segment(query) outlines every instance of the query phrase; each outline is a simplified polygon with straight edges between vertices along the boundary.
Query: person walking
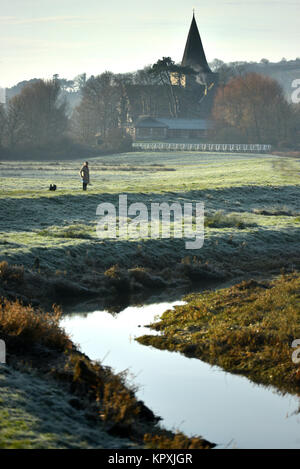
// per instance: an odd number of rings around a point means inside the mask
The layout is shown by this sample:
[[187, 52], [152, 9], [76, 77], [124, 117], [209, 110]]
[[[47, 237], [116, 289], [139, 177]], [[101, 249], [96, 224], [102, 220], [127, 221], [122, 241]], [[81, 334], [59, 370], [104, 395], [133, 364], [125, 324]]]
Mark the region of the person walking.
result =
[[90, 182], [89, 175], [89, 171], [88, 162], [86, 161], [83, 165], [80, 171], [80, 175], [82, 179], [83, 186], [83, 190], [85, 191], [87, 190], [87, 186]]

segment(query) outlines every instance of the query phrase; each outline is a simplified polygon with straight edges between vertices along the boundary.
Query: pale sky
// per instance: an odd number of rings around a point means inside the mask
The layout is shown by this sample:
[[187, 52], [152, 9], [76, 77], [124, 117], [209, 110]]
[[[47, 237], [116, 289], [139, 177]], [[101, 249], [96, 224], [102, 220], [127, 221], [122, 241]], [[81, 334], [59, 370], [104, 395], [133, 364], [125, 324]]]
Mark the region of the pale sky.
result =
[[106, 70], [117, 72], [133, 71], [146, 65], [153, 63], [163, 56], [170, 56], [177, 62], [181, 60], [192, 16], [192, 8], [196, 9], [196, 17], [208, 61], [218, 58], [225, 61], [246, 60], [258, 61], [262, 58], [267, 58], [272, 61], [279, 61], [283, 57], [294, 59], [300, 56], [300, 0], [147, 0], [106, 0], [0, 0], [0, 86], [10, 86], [22, 80], [33, 78], [48, 78], [57, 72], [61, 77], [72, 78], [83, 72], [96, 75]]

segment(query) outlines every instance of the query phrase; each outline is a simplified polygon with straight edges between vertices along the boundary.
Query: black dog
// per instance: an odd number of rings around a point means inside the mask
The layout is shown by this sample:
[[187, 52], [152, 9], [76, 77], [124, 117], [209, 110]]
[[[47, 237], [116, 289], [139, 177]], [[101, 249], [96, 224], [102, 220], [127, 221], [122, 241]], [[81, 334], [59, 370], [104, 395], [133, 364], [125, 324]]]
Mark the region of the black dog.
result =
[[51, 191], [56, 191], [57, 187], [54, 183], [53, 186], [51, 183], [49, 189]]

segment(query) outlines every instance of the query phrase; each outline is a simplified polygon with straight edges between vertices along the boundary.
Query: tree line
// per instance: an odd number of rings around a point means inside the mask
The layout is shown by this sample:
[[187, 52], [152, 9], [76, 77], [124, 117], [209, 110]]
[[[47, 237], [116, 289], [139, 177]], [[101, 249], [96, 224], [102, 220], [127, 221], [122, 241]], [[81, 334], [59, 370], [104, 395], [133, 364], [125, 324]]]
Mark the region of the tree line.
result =
[[225, 85], [219, 87], [214, 102], [212, 115], [215, 122], [215, 132], [219, 140], [235, 142], [238, 138], [241, 143], [262, 143], [271, 144], [285, 148], [294, 148], [300, 150], [300, 105], [289, 103], [286, 99], [282, 88], [278, 82], [271, 78], [254, 73], [249, 73], [244, 75], [232, 77]]
[[[80, 75], [73, 80], [60, 79], [58, 75], [54, 75], [52, 80], [43, 80], [35, 79], [14, 89], [6, 105], [0, 105], [0, 154], [49, 154], [58, 156], [76, 156], [74, 152], [82, 153], [82, 147], [91, 151], [124, 151], [130, 148], [131, 138], [126, 131], [140, 115], [150, 115], [154, 117], [180, 117], [199, 118], [207, 117], [210, 110], [216, 126], [209, 137], [212, 141], [220, 141], [234, 143], [269, 143], [297, 148], [299, 144], [299, 124], [300, 118], [299, 105], [287, 103], [281, 86], [273, 79], [256, 73], [247, 73], [243, 63], [235, 63], [230, 67], [220, 61], [215, 61], [213, 69], [218, 75], [219, 83], [211, 91], [197, 82], [197, 77], [192, 69], [178, 65], [169, 57], [163, 57], [154, 64], [134, 73], [118, 74], [107, 72], [87, 78], [85, 74]], [[73, 93], [76, 97], [76, 105], [70, 107], [67, 96]], [[185, 86], [188, 78], [190, 86]]]

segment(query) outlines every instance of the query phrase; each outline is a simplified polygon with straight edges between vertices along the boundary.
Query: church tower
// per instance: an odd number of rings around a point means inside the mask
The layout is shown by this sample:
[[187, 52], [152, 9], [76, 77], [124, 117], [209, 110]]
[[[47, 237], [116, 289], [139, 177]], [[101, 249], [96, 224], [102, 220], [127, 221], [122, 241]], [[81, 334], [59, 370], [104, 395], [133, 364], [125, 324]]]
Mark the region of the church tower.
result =
[[192, 68], [196, 73], [196, 81], [200, 84], [207, 86], [209, 86], [216, 81], [216, 74], [213, 73], [208, 65], [202, 42], [194, 14], [193, 13], [193, 17], [189, 32], [181, 65]]

